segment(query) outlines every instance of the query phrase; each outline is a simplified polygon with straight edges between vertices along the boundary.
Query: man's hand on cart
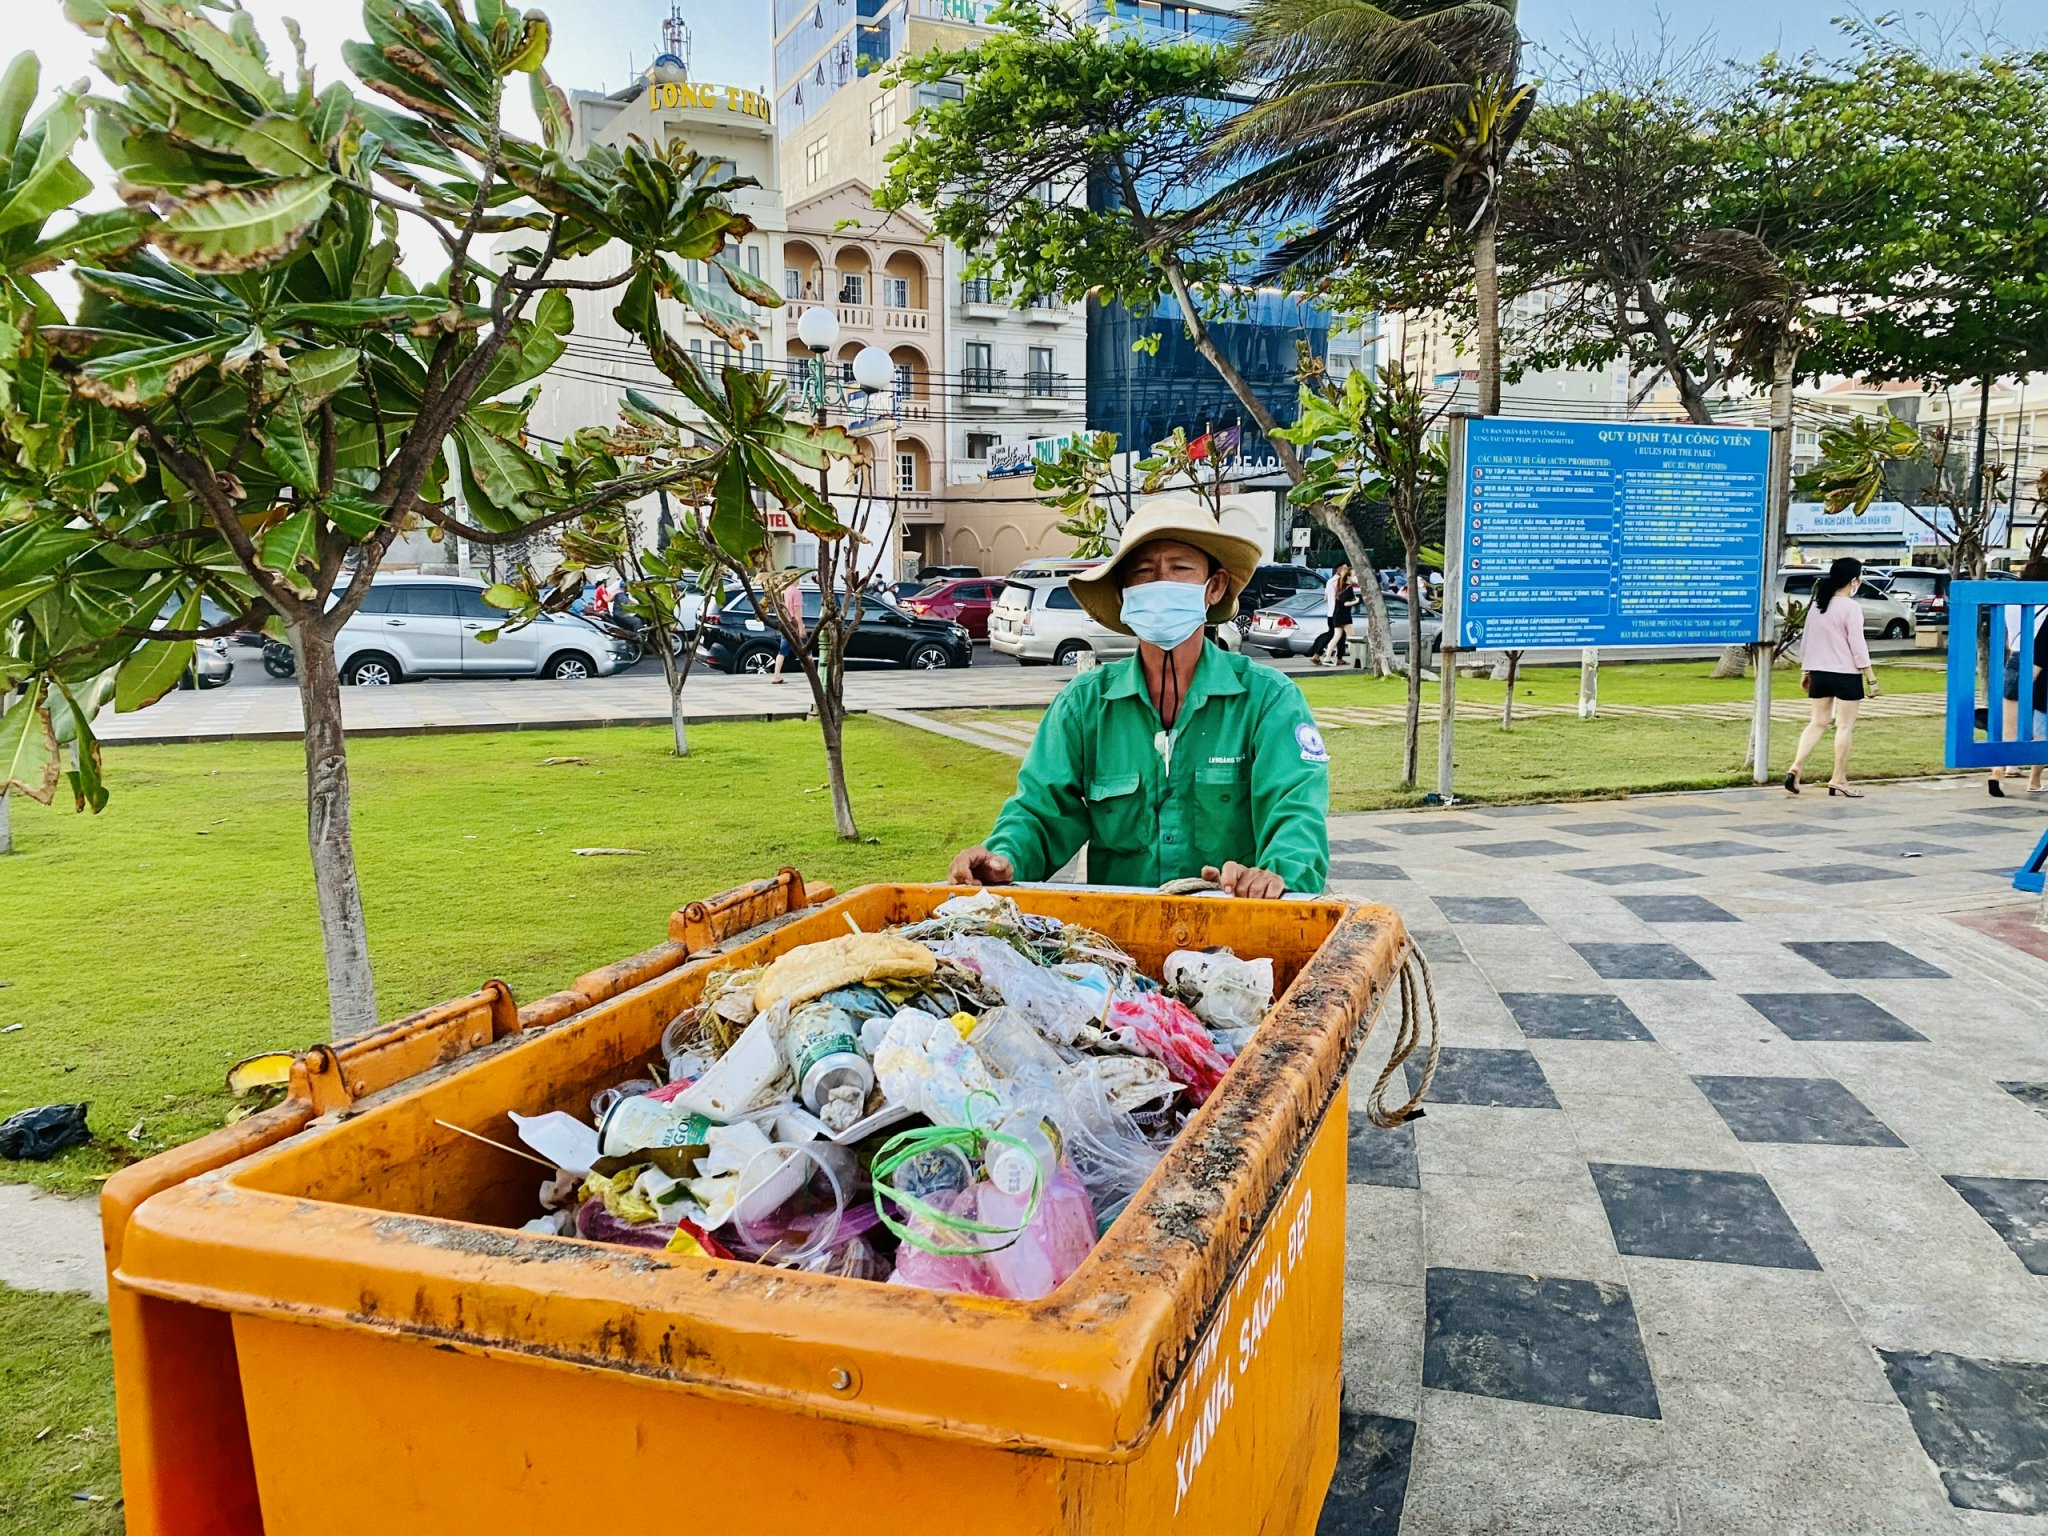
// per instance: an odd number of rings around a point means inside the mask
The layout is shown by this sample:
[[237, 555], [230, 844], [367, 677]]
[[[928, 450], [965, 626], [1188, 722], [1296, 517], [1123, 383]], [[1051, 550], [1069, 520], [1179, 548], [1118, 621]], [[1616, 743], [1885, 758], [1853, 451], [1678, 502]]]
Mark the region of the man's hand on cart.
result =
[[993, 852], [983, 845], [977, 845], [958, 853], [951, 866], [949, 879], [952, 884], [989, 886], [1010, 884], [1014, 878], [1013, 867], [1008, 859]]
[[1271, 872], [1232, 861], [1224, 864], [1221, 869], [1205, 866], [1202, 877], [1214, 883], [1228, 896], [1277, 900], [1285, 895], [1286, 887], [1281, 877]]

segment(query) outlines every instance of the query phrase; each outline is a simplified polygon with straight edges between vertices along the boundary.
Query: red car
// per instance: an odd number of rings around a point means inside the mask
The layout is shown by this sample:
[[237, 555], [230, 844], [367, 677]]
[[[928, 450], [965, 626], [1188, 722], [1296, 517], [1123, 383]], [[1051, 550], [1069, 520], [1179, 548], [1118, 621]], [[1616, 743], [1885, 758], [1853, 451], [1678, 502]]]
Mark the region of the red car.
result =
[[974, 639], [987, 641], [990, 610], [1004, 582], [985, 578], [943, 578], [933, 582], [904, 602], [904, 607], [918, 617], [951, 621], [963, 625]]

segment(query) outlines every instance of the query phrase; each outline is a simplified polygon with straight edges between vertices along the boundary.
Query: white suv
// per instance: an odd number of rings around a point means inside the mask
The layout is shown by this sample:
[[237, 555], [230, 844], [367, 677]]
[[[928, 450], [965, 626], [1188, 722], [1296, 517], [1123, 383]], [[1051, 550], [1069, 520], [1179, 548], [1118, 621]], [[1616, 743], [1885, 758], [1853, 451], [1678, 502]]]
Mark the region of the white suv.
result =
[[1104, 659], [1116, 659], [1136, 651], [1136, 638], [1107, 629], [1088, 615], [1071, 591], [1066, 577], [1007, 579], [996, 598], [989, 617], [989, 639], [992, 650], [1013, 656], [1023, 665], [1075, 665], [1079, 656], [1091, 650]]
[[336, 658], [342, 683], [378, 687], [420, 677], [516, 676], [576, 680], [609, 675], [631, 664], [635, 648], [575, 616], [544, 616], [529, 626], [502, 631], [492, 643], [479, 639], [481, 632], [502, 626], [508, 615], [484, 602], [485, 583], [453, 577], [380, 574], [337, 638]]

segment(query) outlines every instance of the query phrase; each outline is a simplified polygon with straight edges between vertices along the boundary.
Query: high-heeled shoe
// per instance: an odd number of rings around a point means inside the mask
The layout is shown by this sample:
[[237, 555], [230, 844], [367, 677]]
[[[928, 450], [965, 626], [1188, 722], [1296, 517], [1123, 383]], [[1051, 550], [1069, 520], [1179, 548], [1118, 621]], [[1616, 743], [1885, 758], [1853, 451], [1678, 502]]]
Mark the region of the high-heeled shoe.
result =
[[1852, 799], [1865, 798], [1864, 792], [1848, 787], [1831, 784], [1827, 786], [1830, 797], [1837, 795]]
[[1993, 798], [2001, 799], [2006, 798], [2001, 781], [1996, 778], [1987, 779], [1987, 786], [1988, 794]]
[[1800, 793], [1800, 787], [1798, 770], [1794, 769], [1788, 771], [1783, 780], [1783, 786], [1787, 792], [1796, 795]]

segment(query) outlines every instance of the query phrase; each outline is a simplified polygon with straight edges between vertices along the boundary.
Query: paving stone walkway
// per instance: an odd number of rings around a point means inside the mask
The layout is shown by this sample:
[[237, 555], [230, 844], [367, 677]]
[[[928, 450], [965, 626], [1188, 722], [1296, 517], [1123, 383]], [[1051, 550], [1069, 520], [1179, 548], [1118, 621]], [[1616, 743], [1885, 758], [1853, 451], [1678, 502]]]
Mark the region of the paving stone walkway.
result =
[[[1353, 1118], [1348, 1238], [1345, 1449], [1320, 1528], [1326, 1536], [1662, 1536], [1914, 1536], [2048, 1531], [2048, 964], [1955, 919], [2033, 901], [2010, 890], [2009, 873], [2048, 825], [2048, 804], [1990, 801], [1977, 779], [1876, 787], [1860, 803], [1767, 791], [1333, 819], [1334, 889], [1396, 906], [1433, 966], [1446, 1044], [1424, 1118], [1396, 1132]], [[1354, 1106], [1384, 1064], [1384, 1043], [1354, 1075]]]

